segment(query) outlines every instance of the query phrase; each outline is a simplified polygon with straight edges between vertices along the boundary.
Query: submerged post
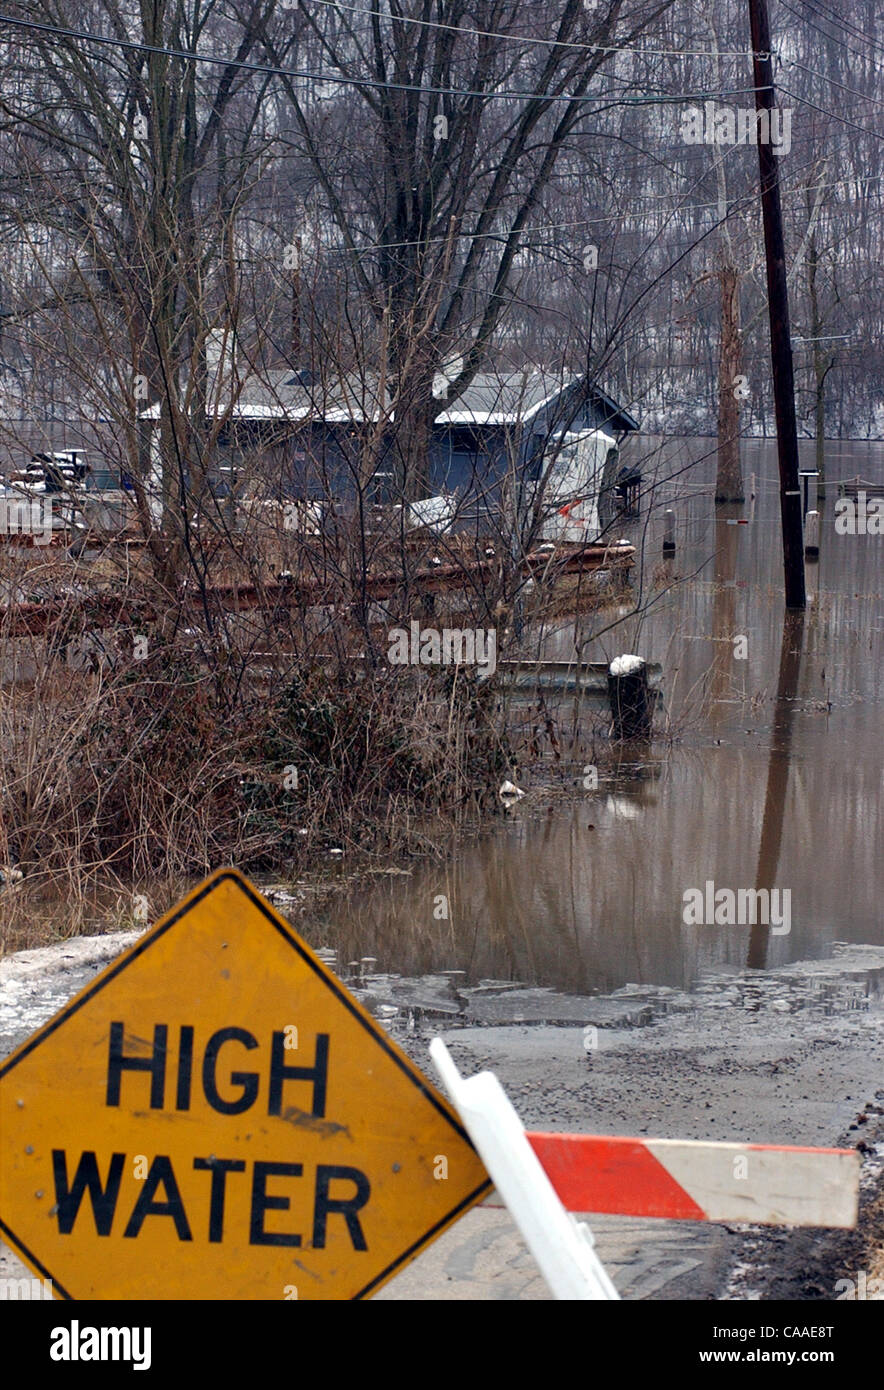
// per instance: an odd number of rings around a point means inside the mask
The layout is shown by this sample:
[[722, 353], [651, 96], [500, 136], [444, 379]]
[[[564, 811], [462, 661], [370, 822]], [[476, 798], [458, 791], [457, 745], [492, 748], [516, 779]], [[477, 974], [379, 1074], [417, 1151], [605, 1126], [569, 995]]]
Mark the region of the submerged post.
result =
[[617, 740], [650, 737], [652, 722], [652, 701], [649, 686], [646, 662], [636, 655], [624, 654], [614, 659], [610, 665], [608, 675], [608, 690], [612, 719], [612, 737]]

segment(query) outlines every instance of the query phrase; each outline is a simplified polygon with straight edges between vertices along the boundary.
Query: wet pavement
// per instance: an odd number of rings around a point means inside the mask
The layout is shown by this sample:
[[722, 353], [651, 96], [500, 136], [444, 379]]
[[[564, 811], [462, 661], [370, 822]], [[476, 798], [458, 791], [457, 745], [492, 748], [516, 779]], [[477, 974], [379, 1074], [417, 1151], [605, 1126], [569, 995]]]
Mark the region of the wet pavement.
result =
[[[421, 1300], [471, 1301], [550, 1300], [551, 1296], [513, 1222], [506, 1212], [482, 1209], [469, 1213], [415, 1262], [377, 1294], [380, 1301]], [[603, 1216], [590, 1219], [596, 1248], [622, 1299], [716, 1297], [706, 1291], [724, 1286], [730, 1264], [730, 1248], [737, 1243], [715, 1227], [700, 1228], [677, 1222], [662, 1221], [651, 1223], [635, 1218]]]

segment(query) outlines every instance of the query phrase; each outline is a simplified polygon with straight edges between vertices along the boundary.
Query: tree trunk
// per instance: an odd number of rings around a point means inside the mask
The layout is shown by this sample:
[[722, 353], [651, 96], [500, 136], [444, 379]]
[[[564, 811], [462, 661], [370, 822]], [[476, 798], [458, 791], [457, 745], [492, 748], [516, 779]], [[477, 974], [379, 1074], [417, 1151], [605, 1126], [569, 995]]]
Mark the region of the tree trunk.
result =
[[826, 354], [822, 351], [818, 340], [822, 333], [822, 318], [820, 312], [817, 279], [819, 260], [815, 233], [811, 241], [808, 263], [808, 287], [811, 310], [811, 336], [813, 340], [813, 363], [815, 383], [815, 455], [818, 474], [817, 483], [817, 497], [821, 504], [825, 498], [825, 381], [831, 362], [826, 363]]
[[413, 405], [397, 411], [393, 448], [398, 493], [404, 503], [426, 497], [430, 481], [430, 450], [431, 430], [430, 411], [425, 407]]
[[420, 342], [406, 344], [404, 351], [399, 351], [399, 343], [394, 343], [391, 355], [394, 366], [393, 418], [391, 431], [392, 465], [395, 474], [398, 499], [405, 503], [426, 497], [429, 483], [432, 421], [439, 408], [439, 402], [433, 397], [432, 388], [435, 364]]
[[741, 375], [742, 357], [742, 336], [740, 327], [739, 278], [736, 268], [729, 263], [722, 266], [720, 273], [721, 297], [721, 333], [719, 363], [718, 456], [715, 502], [720, 503], [744, 501], [744, 495], [740, 453], [740, 389], [742, 385], [737, 379]]

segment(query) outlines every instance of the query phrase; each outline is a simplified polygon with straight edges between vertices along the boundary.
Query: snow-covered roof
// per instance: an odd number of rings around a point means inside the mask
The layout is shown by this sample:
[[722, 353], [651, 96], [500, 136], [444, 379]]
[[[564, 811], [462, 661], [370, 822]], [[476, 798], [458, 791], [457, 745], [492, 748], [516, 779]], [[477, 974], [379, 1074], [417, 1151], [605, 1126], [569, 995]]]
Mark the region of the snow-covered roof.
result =
[[555, 400], [576, 378], [569, 375], [565, 377], [536, 371], [499, 374], [489, 373], [477, 374], [463, 393], [452, 402], [452, 407], [435, 418], [438, 424], [479, 425], [501, 425], [527, 422], [547, 404]]
[[[326, 377], [321, 374], [289, 369], [273, 369], [236, 378], [228, 372], [209, 381], [209, 413], [238, 420], [320, 421], [331, 424], [360, 424], [378, 420], [383, 412], [392, 418], [390, 391], [381, 392], [380, 377], [374, 373]], [[579, 381], [580, 377], [535, 369], [501, 373], [480, 373], [436, 418], [436, 424], [468, 427], [525, 424]], [[591, 387], [588, 395], [607, 412], [606, 422], [615, 430], [638, 429], [638, 424], [599, 388]], [[141, 414], [146, 420], [159, 417], [156, 404]]]
[[[233, 419], [253, 419], [299, 421], [318, 419], [330, 423], [364, 423], [378, 420], [382, 409], [379, 377], [375, 374], [359, 375], [355, 373], [332, 377], [289, 369], [272, 369], [259, 374], [252, 374], [238, 381], [215, 377], [208, 392], [210, 408], [214, 413], [225, 414], [231, 394], [235, 397], [231, 413]], [[389, 393], [386, 393], [385, 407], [389, 409]]]

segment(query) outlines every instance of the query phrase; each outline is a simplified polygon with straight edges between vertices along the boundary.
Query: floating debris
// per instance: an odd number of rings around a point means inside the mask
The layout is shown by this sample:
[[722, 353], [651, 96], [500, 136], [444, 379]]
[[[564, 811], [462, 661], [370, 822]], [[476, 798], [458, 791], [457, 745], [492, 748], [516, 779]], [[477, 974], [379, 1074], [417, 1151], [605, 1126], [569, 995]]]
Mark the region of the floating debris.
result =
[[509, 780], [506, 780], [501, 786], [499, 790], [499, 795], [502, 800], [515, 800], [524, 797], [526, 793]]

